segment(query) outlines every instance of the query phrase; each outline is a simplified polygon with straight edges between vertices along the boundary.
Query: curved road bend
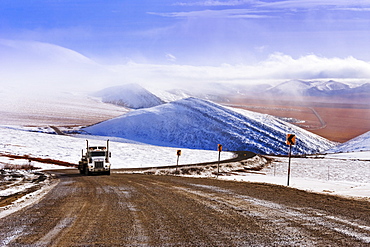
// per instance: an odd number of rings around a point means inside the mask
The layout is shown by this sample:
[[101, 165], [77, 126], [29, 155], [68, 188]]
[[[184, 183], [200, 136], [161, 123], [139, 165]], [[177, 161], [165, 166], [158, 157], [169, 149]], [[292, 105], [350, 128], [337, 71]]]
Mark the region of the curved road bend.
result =
[[64, 135], [66, 134], [62, 132], [58, 127], [54, 126], [50, 126], [50, 128], [51, 128], [55, 131], [57, 135]]
[[319, 121], [321, 126], [320, 126], [316, 128], [310, 128], [310, 130], [315, 130], [322, 129], [326, 128], [327, 124], [326, 123], [322, 118], [318, 112], [312, 107], [308, 107], [313, 113], [316, 116]]
[[110, 176], [80, 176], [77, 170], [57, 171], [57, 176], [60, 180], [59, 184], [37, 204], [27, 207], [0, 220], [0, 246], [187, 246], [364, 246], [370, 244], [370, 202], [348, 200], [336, 197], [309, 193], [282, 186], [236, 182], [211, 179], [199, 179], [180, 177], [119, 174], [114, 173]]

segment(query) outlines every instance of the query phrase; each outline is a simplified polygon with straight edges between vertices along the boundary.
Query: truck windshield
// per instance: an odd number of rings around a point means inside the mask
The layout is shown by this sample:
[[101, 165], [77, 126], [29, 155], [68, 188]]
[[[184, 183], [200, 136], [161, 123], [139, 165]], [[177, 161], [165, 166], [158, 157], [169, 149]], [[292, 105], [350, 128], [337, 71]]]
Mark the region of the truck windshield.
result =
[[91, 152], [91, 157], [104, 156], [105, 156], [105, 152], [103, 151], [94, 151], [96, 152]]

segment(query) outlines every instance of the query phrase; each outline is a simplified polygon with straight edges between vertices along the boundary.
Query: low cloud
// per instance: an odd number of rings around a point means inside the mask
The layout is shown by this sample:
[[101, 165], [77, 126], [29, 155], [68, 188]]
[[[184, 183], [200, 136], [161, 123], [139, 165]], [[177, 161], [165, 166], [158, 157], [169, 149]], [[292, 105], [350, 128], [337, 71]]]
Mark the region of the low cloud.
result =
[[195, 86], [201, 83], [215, 82], [226, 83], [250, 83], [272, 81], [277, 81], [295, 79], [327, 79], [331, 78], [346, 79], [370, 79], [370, 63], [352, 57], [344, 58], [327, 58], [314, 55], [309, 55], [297, 58], [296, 59], [288, 55], [276, 53], [269, 56], [269, 58], [259, 63], [249, 65], [241, 64], [237, 65], [225, 64], [218, 66], [203, 66], [181, 65], [139, 64], [133, 63], [116, 66], [115, 71], [119, 74], [124, 74], [127, 76], [146, 83], [163, 83], [164, 85], [185, 84]]
[[296, 59], [292, 58], [291, 56], [279, 53], [271, 54], [267, 60], [262, 62], [256, 67], [265, 72], [265, 76], [273, 78], [290, 79], [309, 79], [332, 78], [370, 78], [370, 63], [352, 57], [342, 58], [328, 58], [312, 55], [303, 56]]
[[2, 89], [6, 86], [14, 88], [32, 88], [37, 90], [46, 88], [50, 90], [77, 91], [92, 91], [110, 86], [129, 83], [136, 83], [158, 87], [175, 88], [184, 85], [195, 87], [199, 86], [203, 83], [215, 82], [222, 83], [239, 83], [243, 84], [260, 82], [296, 79], [323, 79], [327, 78], [350, 79], [370, 79], [370, 62], [360, 60], [353, 57], [341, 58], [331, 58], [321, 57], [313, 54], [296, 58], [282, 53], [274, 53], [265, 60], [254, 64], [224, 64], [217, 66], [207, 66], [185, 65], [176, 64], [176, 57], [172, 54], [167, 54], [167, 58], [172, 60], [172, 64], [138, 63], [133, 61], [122, 64], [110, 65], [100, 64], [74, 51], [54, 45], [34, 42], [14, 42], [1, 40], [0, 45], [0, 52], [4, 55], [0, 57], [0, 71], [2, 75], [0, 79]]

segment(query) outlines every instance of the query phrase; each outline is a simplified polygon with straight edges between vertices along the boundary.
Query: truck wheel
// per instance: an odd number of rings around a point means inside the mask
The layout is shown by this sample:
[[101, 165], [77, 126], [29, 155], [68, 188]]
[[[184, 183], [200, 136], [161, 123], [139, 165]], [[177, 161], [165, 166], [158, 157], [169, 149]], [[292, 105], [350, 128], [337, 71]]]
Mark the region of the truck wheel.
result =
[[89, 176], [90, 174], [90, 173], [87, 167], [85, 167], [85, 175]]

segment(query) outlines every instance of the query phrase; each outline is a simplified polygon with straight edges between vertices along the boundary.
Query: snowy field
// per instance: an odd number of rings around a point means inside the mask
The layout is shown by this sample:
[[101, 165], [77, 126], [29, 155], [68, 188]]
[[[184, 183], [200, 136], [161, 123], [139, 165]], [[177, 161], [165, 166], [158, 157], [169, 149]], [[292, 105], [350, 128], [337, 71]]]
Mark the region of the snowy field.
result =
[[[313, 156], [309, 158], [292, 158], [291, 169], [290, 186], [296, 188], [315, 192], [370, 199], [370, 152], [354, 152], [349, 153], [321, 155]], [[81, 155], [81, 151], [86, 145], [85, 139], [89, 139], [90, 144], [105, 144], [105, 138], [92, 136], [64, 136], [26, 131], [19, 129], [0, 127], [0, 153], [20, 155], [29, 155], [33, 157], [48, 158], [73, 163], [77, 163]], [[150, 167], [176, 165], [176, 148], [160, 147], [135, 143], [122, 139], [111, 139], [110, 145], [112, 156], [111, 160], [113, 169], [123, 168]], [[271, 183], [287, 186], [288, 159], [284, 157], [271, 157], [275, 160], [261, 171], [254, 173], [244, 173], [237, 175], [220, 176], [219, 179]], [[211, 151], [183, 149], [179, 164], [191, 164], [217, 160], [218, 151]], [[15, 160], [0, 156], [0, 167], [6, 164], [27, 164], [29, 160]], [[59, 169], [64, 167], [39, 163], [32, 161], [32, 165], [44, 169]], [[231, 158], [234, 154], [227, 152], [222, 152], [221, 159]]]
[[[87, 136], [83, 135], [65, 136], [26, 131], [15, 128], [8, 128], [0, 127], [0, 153], [20, 155], [28, 155], [33, 157], [53, 159], [77, 164], [81, 157], [82, 149], [86, 149], [86, 140], [88, 139], [90, 145], [105, 145], [107, 137]], [[177, 148], [161, 147], [141, 144], [118, 138], [110, 138], [110, 150], [112, 153], [111, 163], [112, 169], [125, 168], [150, 167], [176, 165], [177, 157]], [[188, 149], [182, 149], [182, 154], [178, 164], [189, 164], [214, 161], [218, 159], [218, 153], [215, 146], [215, 151], [211, 151]], [[29, 160], [14, 160], [4, 157], [0, 157], [0, 164], [27, 164]], [[33, 165], [44, 169], [63, 168], [63, 167], [38, 163], [32, 161]], [[228, 159], [235, 155], [230, 152], [223, 152], [221, 158]]]
[[[291, 162], [290, 187], [318, 193], [323, 193], [360, 199], [370, 200], [370, 151], [353, 153], [323, 155], [318, 158], [292, 158]], [[265, 168], [257, 174], [249, 173], [242, 176], [223, 176], [222, 179], [242, 181], [270, 183], [287, 186], [288, 176], [288, 158], [278, 157], [271, 157], [275, 160], [269, 166]]]

